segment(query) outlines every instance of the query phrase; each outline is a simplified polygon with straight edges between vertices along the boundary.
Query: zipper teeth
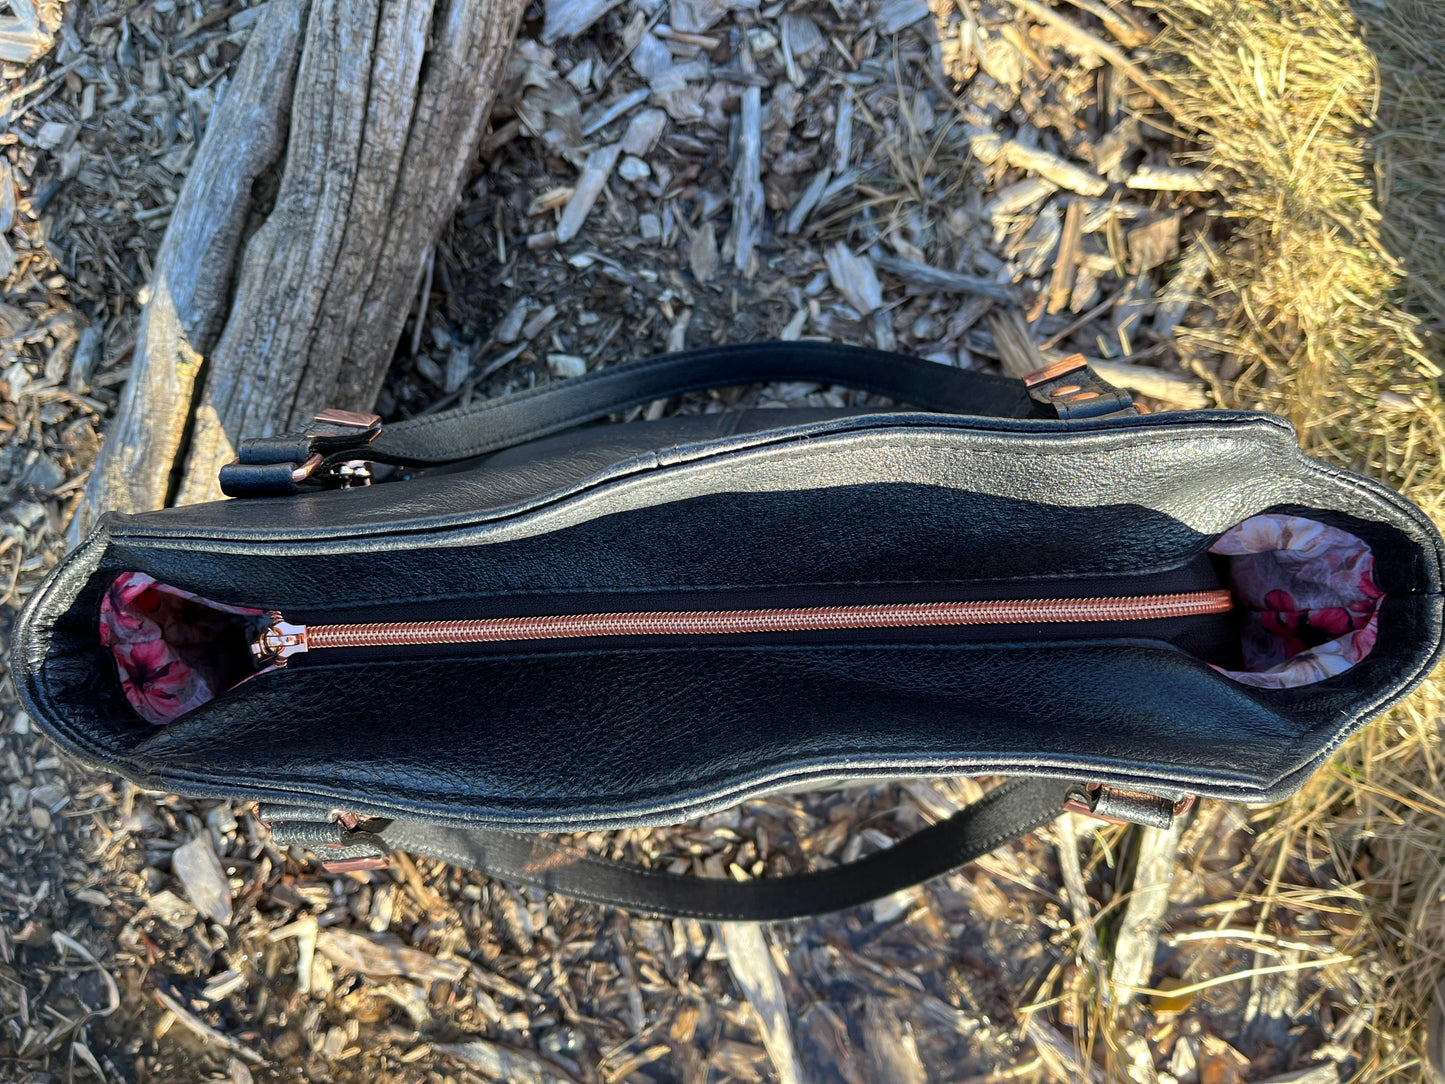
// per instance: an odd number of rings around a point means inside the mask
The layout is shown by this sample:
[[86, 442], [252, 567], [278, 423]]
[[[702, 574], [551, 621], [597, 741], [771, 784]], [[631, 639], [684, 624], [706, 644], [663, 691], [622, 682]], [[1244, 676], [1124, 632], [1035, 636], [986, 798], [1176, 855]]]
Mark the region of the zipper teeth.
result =
[[602, 636], [698, 635], [976, 625], [1145, 620], [1221, 613], [1233, 608], [1229, 589], [1148, 596], [912, 603], [804, 608], [551, 615], [439, 621], [312, 625], [304, 631], [308, 649], [478, 643]]

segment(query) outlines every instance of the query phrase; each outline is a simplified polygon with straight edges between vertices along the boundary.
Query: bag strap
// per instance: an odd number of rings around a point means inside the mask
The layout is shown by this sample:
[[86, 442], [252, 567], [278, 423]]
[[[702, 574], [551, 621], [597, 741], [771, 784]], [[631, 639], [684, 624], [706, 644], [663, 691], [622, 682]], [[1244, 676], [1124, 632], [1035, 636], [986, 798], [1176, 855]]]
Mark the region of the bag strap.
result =
[[326, 857], [325, 867], [332, 872], [382, 868], [393, 849], [429, 856], [506, 881], [524, 884], [586, 901], [664, 917], [761, 922], [785, 920], [836, 911], [867, 903], [949, 872], [1054, 821], [1080, 788], [1053, 779], [1013, 778], [947, 819], [884, 850], [827, 870], [743, 882], [676, 875], [606, 859], [543, 837], [480, 829], [447, 827], [414, 820], [369, 821], [317, 819], [315, 810], [276, 807], [259, 811], [278, 845], [307, 847]]
[[1006, 418], [1086, 418], [1135, 413], [1130, 396], [1095, 376], [1079, 354], [1022, 379], [964, 370], [885, 351], [821, 342], [773, 342], [705, 348], [611, 366], [571, 380], [384, 426], [378, 416], [325, 410], [305, 432], [242, 441], [237, 461], [221, 469], [221, 489], [232, 497], [296, 493], [349, 459], [421, 468], [477, 457], [566, 430], [640, 404], [704, 389], [786, 380], [848, 386], [880, 394], [928, 411]]

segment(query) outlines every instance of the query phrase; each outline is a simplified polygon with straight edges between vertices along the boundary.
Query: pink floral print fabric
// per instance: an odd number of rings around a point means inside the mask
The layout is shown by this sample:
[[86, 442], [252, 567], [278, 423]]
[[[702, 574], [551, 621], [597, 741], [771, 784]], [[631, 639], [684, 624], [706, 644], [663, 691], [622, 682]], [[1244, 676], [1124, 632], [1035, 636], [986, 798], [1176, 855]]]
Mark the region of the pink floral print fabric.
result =
[[227, 676], [233, 670], [222, 656], [224, 634], [234, 622], [226, 616], [250, 617], [263, 611], [219, 604], [159, 582], [145, 573], [127, 572], [117, 577], [102, 599], [99, 632], [101, 644], [109, 649], [117, 664], [124, 694], [137, 713], [152, 724], [165, 724], [216, 697], [232, 683]]
[[1237, 602], [1247, 610], [1242, 639], [1244, 671], [1220, 671], [1237, 682], [1263, 688], [1289, 688], [1309, 684], [1344, 672], [1369, 654], [1376, 641], [1379, 605], [1385, 594], [1373, 582], [1374, 553], [1361, 539], [1340, 529], [1297, 516], [1269, 513], [1246, 520], [1217, 539], [1210, 552], [1230, 557], [1231, 581]]

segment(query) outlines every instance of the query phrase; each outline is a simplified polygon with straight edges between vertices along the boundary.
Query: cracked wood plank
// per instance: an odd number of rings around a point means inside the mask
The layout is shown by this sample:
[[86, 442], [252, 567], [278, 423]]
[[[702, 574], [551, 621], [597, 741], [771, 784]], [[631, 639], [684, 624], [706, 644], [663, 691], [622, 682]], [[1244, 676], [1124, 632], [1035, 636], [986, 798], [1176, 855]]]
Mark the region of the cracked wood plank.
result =
[[71, 546], [83, 538], [101, 510], [140, 511], [164, 505], [182, 446], [203, 360], [220, 334], [255, 180], [276, 164], [284, 148], [287, 110], [301, 43], [307, 0], [279, 0], [267, 6], [228, 90], [215, 110], [174, 208], [158, 254], [138, 330], [132, 372], [68, 533]]
[[[132, 378], [93, 480], [72, 526], [71, 539], [82, 537], [100, 510], [134, 511], [220, 498], [217, 475], [241, 438], [274, 434], [301, 424], [324, 406], [371, 409], [437, 236], [453, 212], [474, 164], [523, 5], [520, 0], [277, 0], [250, 39], [242, 72], [212, 123], [163, 242]], [[247, 228], [252, 181], [279, 160], [283, 163], [275, 202], [254, 231]]]

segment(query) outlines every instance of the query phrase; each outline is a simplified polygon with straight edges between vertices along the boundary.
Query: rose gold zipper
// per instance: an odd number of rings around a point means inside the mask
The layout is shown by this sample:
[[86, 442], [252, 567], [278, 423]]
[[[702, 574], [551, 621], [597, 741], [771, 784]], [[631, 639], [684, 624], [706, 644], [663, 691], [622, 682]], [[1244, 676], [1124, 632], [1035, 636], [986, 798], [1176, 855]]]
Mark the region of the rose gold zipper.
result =
[[607, 613], [506, 617], [464, 620], [313, 625], [291, 624], [275, 611], [250, 648], [258, 662], [282, 665], [294, 654], [321, 649], [482, 643], [609, 636], [714, 635], [982, 625], [1134, 621], [1225, 613], [1233, 606], [1229, 589], [1130, 597], [1016, 599], [768, 609]]

